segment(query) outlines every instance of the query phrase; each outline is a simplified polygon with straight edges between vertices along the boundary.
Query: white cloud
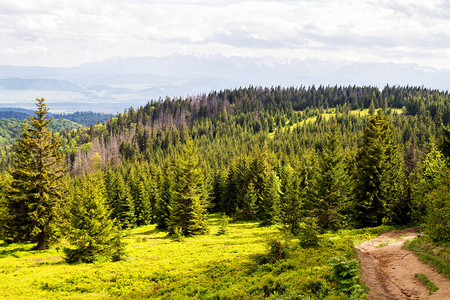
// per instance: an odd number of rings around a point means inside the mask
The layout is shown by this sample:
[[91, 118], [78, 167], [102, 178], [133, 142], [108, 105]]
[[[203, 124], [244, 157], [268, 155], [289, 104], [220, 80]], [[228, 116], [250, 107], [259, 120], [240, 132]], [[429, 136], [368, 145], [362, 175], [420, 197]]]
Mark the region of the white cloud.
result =
[[450, 5], [445, 1], [432, 0], [428, 1], [351, 0], [347, 1], [332, 0], [314, 1], [224, 1], [198, 0], [184, 1], [92, 0], [80, 1], [72, 0], [38, 1], [26, 0], [18, 1], [0, 0], [0, 64], [61, 65], [67, 66], [118, 56], [160, 56], [173, 53], [193, 53], [207, 55], [221, 54], [226, 55], [271, 57], [275, 59], [309, 59], [350, 61], [416, 63], [427, 67], [450, 68]]

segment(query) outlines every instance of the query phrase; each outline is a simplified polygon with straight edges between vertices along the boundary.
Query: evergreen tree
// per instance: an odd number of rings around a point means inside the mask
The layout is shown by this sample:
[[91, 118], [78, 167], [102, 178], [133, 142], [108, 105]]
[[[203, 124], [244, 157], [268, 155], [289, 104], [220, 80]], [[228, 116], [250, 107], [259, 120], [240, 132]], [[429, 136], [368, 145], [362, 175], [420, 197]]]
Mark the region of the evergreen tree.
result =
[[445, 174], [446, 165], [444, 156], [437, 148], [436, 144], [431, 143], [427, 152], [420, 164], [417, 174], [417, 179], [416, 183], [413, 187], [413, 204], [414, 208], [413, 210], [414, 218], [418, 221], [424, 221], [426, 213], [426, 195], [431, 193], [434, 190], [438, 188], [442, 179], [442, 175]]
[[173, 197], [171, 204], [170, 217], [170, 229], [173, 233], [177, 228], [181, 229], [183, 235], [192, 235], [205, 233], [207, 228], [206, 209], [206, 205], [204, 197], [204, 192], [202, 171], [199, 167], [197, 155], [192, 140], [188, 140], [182, 154], [181, 158], [178, 159], [175, 170], [175, 183]]
[[271, 199], [267, 194], [266, 200], [264, 197], [264, 191], [265, 187], [268, 193], [269, 191], [268, 180], [271, 180], [275, 178], [269, 179], [272, 171], [268, 162], [268, 155], [267, 144], [265, 144], [263, 148], [259, 151], [255, 150], [253, 153], [253, 159], [250, 164], [249, 169], [249, 178], [254, 184], [256, 195], [257, 216], [258, 220], [265, 222], [266, 218], [268, 223], [272, 223], [267, 219], [270, 219]]
[[224, 170], [219, 170], [218, 172], [214, 174], [212, 186], [212, 196], [211, 194], [212, 202], [211, 200], [212, 209], [211, 207], [212, 212], [217, 212], [224, 211], [222, 207], [221, 207], [225, 200], [224, 198], [226, 194], [226, 173], [222, 171]]
[[442, 153], [446, 158], [449, 165], [450, 167], [450, 124], [446, 126], [448, 127], [442, 127], [442, 134], [441, 149]]
[[147, 179], [148, 184], [146, 187], [148, 193], [149, 201], [149, 213], [151, 214], [151, 218], [149, 219], [150, 223], [156, 223], [157, 218], [156, 217], [157, 209], [157, 205], [160, 201], [160, 193], [159, 188], [160, 184], [158, 175], [154, 175]]
[[239, 193], [240, 193], [239, 188], [239, 179], [238, 168], [236, 164], [233, 164], [230, 169], [227, 175], [224, 194], [220, 203], [220, 210], [228, 215], [233, 216], [236, 212]]
[[416, 142], [414, 138], [408, 142], [404, 157], [403, 185], [403, 192], [402, 199], [403, 207], [398, 207], [397, 215], [407, 223], [411, 222], [412, 214], [414, 207], [413, 202], [414, 188], [417, 184], [418, 178], [418, 169], [419, 161], [418, 154], [416, 148]]
[[112, 192], [112, 196], [109, 200], [113, 211], [112, 215], [119, 223], [122, 228], [127, 228], [132, 227], [135, 223], [135, 209], [132, 197], [130, 191], [129, 187], [126, 185], [122, 175], [119, 171], [116, 171], [113, 176], [111, 186]]
[[99, 173], [92, 175], [86, 175], [79, 186], [75, 188], [70, 200], [70, 213], [68, 223], [65, 229], [66, 233], [66, 238], [71, 246], [64, 249], [67, 262], [75, 262], [79, 261], [86, 262], [92, 262], [96, 259], [101, 260], [112, 260], [117, 247], [121, 247], [116, 242], [116, 237], [118, 229], [114, 226], [114, 222], [110, 217], [110, 211], [107, 206], [106, 192], [104, 182]]
[[290, 165], [286, 165], [283, 169], [282, 174], [282, 183], [283, 181], [282, 189], [280, 209], [281, 209], [281, 220], [284, 225], [286, 225], [288, 231], [293, 234], [300, 234], [300, 226], [302, 221], [303, 215], [303, 203], [301, 196], [300, 185], [300, 181], [297, 177], [294, 170]]
[[158, 229], [162, 230], [166, 230], [169, 228], [170, 218], [170, 210], [173, 196], [174, 192], [174, 188], [173, 175], [171, 170], [167, 166], [165, 174], [162, 177], [160, 186], [161, 186], [160, 190], [160, 194], [156, 193], [155, 196], [155, 218]]
[[396, 196], [398, 188], [399, 169], [398, 162], [397, 149], [391, 129], [391, 124], [388, 117], [379, 109], [377, 114], [369, 120], [368, 126], [364, 130], [362, 140], [358, 148], [356, 159], [356, 168], [354, 176], [355, 187], [354, 188], [354, 206], [355, 222], [358, 227], [373, 226], [378, 226], [382, 224], [384, 218], [388, 217], [391, 208], [396, 202]]
[[139, 181], [138, 186], [138, 195], [137, 200], [134, 204], [135, 208], [136, 225], [140, 226], [144, 225], [149, 224], [152, 217], [150, 198], [150, 194], [148, 189], [148, 185], [145, 184], [144, 181]]
[[336, 133], [336, 126], [334, 126], [331, 133], [327, 136], [323, 149], [319, 154], [318, 166], [319, 166], [317, 182], [317, 200], [315, 204], [318, 221], [318, 225], [324, 230], [337, 230], [343, 225], [345, 217], [344, 214], [347, 206], [351, 187], [349, 177], [345, 168], [345, 164], [338, 135]]
[[36, 99], [37, 103], [36, 117], [30, 116], [24, 124], [21, 135], [17, 142], [17, 151], [16, 156], [13, 160], [12, 180], [11, 181], [7, 206], [8, 216], [8, 227], [7, 234], [8, 240], [15, 242], [32, 241], [37, 243], [36, 249], [41, 250], [47, 249], [55, 233], [56, 208], [64, 193], [65, 188], [63, 181], [65, 171], [62, 154], [59, 149], [60, 145], [59, 136], [51, 133], [48, 128], [53, 118], [47, 119], [48, 109], [43, 99]]
[[373, 99], [372, 98], [369, 106], [369, 113], [372, 117], [374, 115], [375, 111], [375, 107]]
[[279, 220], [280, 212], [280, 203], [281, 185], [281, 181], [277, 175], [275, 171], [271, 170], [265, 179], [263, 189], [261, 195], [261, 200], [259, 203], [258, 210], [259, 220], [261, 221], [260, 225], [270, 225], [274, 224]]
[[246, 192], [241, 202], [240, 201], [240, 206], [238, 209], [236, 218], [240, 220], [254, 220], [256, 216], [256, 209], [257, 211], [256, 202], [256, 194], [253, 182], [251, 181], [248, 186], [246, 190]]
[[248, 160], [246, 156], [244, 156], [239, 158], [237, 162], [232, 165], [228, 174], [226, 186], [225, 196], [223, 200], [222, 205], [223, 211], [229, 215], [234, 215], [238, 218], [237, 211], [245, 206], [243, 202], [249, 183], [252, 179], [250, 174]]

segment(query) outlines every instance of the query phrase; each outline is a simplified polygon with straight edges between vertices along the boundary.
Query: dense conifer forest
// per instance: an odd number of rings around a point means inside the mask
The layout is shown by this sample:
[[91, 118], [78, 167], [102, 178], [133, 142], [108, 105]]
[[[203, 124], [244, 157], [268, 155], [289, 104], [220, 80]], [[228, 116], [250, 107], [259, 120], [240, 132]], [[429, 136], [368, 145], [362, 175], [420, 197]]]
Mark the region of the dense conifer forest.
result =
[[[412, 224], [420, 224], [435, 242], [449, 241], [450, 223], [449, 179], [450, 147], [450, 95], [446, 92], [418, 87], [387, 86], [380, 91], [377, 87], [337, 86], [266, 88], [253, 86], [188, 97], [152, 101], [142, 107], [132, 108], [102, 123], [53, 134], [48, 129], [47, 109], [43, 99], [39, 99], [36, 116], [29, 119], [11, 152], [2, 162], [0, 239], [8, 243], [27, 242], [37, 243], [36, 249], [44, 249], [61, 240], [66, 240], [64, 251], [67, 262], [118, 261], [124, 257], [123, 231], [156, 223], [156, 229], [178, 239], [209, 233], [208, 215], [221, 214], [224, 233], [228, 222], [256, 222], [263, 227], [276, 226], [287, 234], [298, 237], [303, 248], [319, 246], [317, 235], [360, 228]], [[283, 248], [281, 243], [274, 243], [275, 249]]]

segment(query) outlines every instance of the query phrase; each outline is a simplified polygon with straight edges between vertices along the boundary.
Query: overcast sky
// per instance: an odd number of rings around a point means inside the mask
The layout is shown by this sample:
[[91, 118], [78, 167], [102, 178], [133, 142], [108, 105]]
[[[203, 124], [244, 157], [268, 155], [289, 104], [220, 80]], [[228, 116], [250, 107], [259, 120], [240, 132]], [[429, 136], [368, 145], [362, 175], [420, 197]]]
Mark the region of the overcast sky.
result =
[[413, 63], [423, 67], [450, 69], [450, 1], [426, 0], [422, 1], [364, 0], [270, 1], [209, 0], [159, 1], [129, 0], [19, 0], [0, 0], [0, 65], [76, 66], [83, 63], [104, 60], [112, 57], [149, 56], [162, 56], [175, 53], [183, 54], [264, 57], [269, 60], [312, 59], [341, 63], [356, 62], [378, 62]]

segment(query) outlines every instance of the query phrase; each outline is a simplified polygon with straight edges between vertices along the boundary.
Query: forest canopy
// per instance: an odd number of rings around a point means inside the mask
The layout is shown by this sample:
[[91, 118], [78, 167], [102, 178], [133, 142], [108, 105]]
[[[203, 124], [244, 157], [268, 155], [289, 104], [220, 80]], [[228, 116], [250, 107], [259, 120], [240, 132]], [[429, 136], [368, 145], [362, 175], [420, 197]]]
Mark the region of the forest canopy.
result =
[[[105, 187], [95, 191], [96, 198], [79, 202], [109, 209], [99, 220], [113, 220], [108, 228], [129, 228], [153, 223], [172, 234], [193, 235], [207, 232], [206, 212], [220, 212], [234, 220], [256, 220], [262, 225], [279, 224], [293, 234], [305, 233], [305, 226], [321, 231], [386, 224], [405, 224], [413, 222], [434, 226], [436, 207], [448, 207], [445, 190], [434, 191], [433, 186], [447, 185], [446, 174], [448, 167], [448, 125], [450, 118], [450, 98], [447, 92], [414, 87], [385, 87], [382, 91], [374, 87], [336, 87], [264, 88], [251, 87], [213, 92], [192, 97], [151, 101], [145, 106], [129, 110], [103, 123], [63, 132], [57, 147], [69, 174], [66, 178], [67, 194], [62, 193], [56, 201], [63, 204], [60, 213], [70, 215], [72, 211], [63, 211], [65, 201], [73, 202], [77, 197], [88, 197], [79, 190], [95, 181], [97, 186]], [[3, 157], [2, 167], [5, 171], [13, 161], [12, 170], [3, 176], [3, 182], [7, 217], [10, 213], [11, 198], [7, 187], [15, 183], [21, 148], [20, 139], [15, 149]], [[5, 220], [2, 231], [4, 239], [13, 236]], [[54, 227], [62, 226], [56, 217]], [[72, 229], [76, 222], [72, 217]]]

